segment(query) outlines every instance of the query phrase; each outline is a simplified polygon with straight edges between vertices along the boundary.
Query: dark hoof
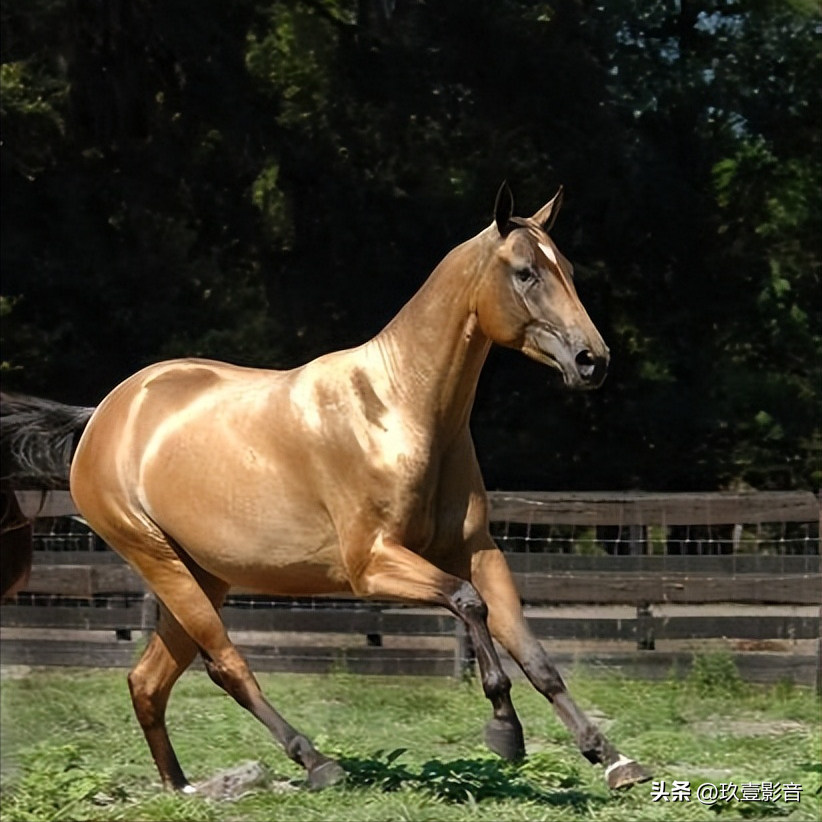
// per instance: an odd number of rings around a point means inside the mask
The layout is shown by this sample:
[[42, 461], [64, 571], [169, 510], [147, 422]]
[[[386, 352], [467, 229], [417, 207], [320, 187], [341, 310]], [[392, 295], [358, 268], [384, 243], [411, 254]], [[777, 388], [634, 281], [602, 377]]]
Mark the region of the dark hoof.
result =
[[345, 770], [335, 761], [330, 759], [313, 768], [308, 775], [308, 779], [309, 787], [313, 790], [320, 790], [340, 783], [345, 780]]
[[525, 757], [525, 747], [522, 729], [519, 723], [506, 722], [502, 720], [492, 719], [487, 724], [485, 730], [485, 741], [489, 749], [504, 759], [510, 761], [516, 761]]
[[637, 762], [621, 756], [617, 762], [606, 768], [606, 778], [609, 788], [613, 790], [628, 788], [636, 784], [642, 783], [650, 780], [652, 775]]

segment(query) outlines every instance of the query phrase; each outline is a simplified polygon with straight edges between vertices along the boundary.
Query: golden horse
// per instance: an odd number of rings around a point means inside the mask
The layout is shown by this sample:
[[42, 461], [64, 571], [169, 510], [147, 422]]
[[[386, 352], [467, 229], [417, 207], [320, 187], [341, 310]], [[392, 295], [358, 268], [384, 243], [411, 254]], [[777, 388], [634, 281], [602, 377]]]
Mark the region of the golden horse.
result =
[[596, 388], [605, 377], [610, 353], [575, 293], [571, 266], [548, 235], [562, 201], [562, 191], [529, 219], [513, 217], [513, 199], [506, 184], [499, 190], [492, 225], [448, 253], [413, 298], [377, 336], [357, 348], [331, 353], [290, 371], [250, 369], [212, 361], [185, 359], [155, 364], [126, 379], [104, 399], [88, 422], [71, 465], [70, 487], [76, 505], [93, 529], [140, 573], [162, 604], [158, 628], [128, 679], [135, 712], [165, 786], [193, 793], [169, 740], [164, 716], [171, 689], [199, 651], [211, 679], [269, 729], [291, 759], [305, 767], [310, 786], [321, 787], [340, 781], [344, 771], [287, 722], [266, 699], [245, 660], [231, 642], [218, 612], [230, 586], [241, 586], [274, 595], [307, 595], [346, 592], [363, 597], [442, 606], [464, 621], [476, 651], [482, 686], [494, 710], [485, 732], [488, 747], [509, 760], [524, 756], [523, 734], [492, 637], [507, 650], [573, 734], [585, 758], [604, 767], [608, 784], [615, 789], [649, 778], [645, 769], [618, 751], [574, 703], [560, 675], [527, 626], [507, 562], [489, 534], [486, 494], [468, 425], [480, 372], [492, 342], [515, 349], [560, 371], [569, 389]]

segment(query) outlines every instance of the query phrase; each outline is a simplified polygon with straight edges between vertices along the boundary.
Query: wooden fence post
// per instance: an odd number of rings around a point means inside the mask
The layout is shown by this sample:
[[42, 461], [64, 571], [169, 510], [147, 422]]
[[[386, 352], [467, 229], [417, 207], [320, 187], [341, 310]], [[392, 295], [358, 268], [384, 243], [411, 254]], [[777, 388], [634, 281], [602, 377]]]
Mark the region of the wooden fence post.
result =
[[[817, 695], [822, 698], [822, 634], [817, 639], [817, 656], [816, 687]], [[822, 491], [820, 491], [817, 499], [818, 507], [818, 549], [821, 557], [822, 555]], [[819, 606], [819, 615], [820, 625], [822, 625], [822, 605]]]
[[646, 553], [647, 537], [647, 530], [646, 526], [638, 524], [633, 524], [628, 526], [628, 533], [629, 553], [632, 555], [641, 555]]
[[154, 594], [150, 591], [145, 593], [143, 597], [141, 619], [141, 631], [144, 638], [148, 641], [156, 629], [159, 617], [159, 604]]
[[636, 624], [637, 646], [637, 650], [655, 650], [655, 638], [653, 626], [653, 616], [651, 603], [647, 602], [638, 602], [636, 608]]
[[463, 622], [459, 619], [455, 619], [455, 629], [456, 643], [453, 676], [457, 679], [464, 679], [472, 677], [474, 672], [476, 656], [472, 641]]

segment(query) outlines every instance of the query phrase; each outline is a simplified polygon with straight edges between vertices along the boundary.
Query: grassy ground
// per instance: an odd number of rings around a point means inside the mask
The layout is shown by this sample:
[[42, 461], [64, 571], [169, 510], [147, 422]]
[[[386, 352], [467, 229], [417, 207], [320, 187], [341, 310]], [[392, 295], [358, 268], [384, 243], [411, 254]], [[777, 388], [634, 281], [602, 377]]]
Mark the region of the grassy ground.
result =
[[655, 780], [689, 780], [694, 791], [700, 783], [800, 783], [803, 787], [800, 803], [722, 801], [710, 808], [697, 802], [653, 802], [650, 783], [616, 795], [607, 792], [601, 769], [588, 766], [543, 699], [524, 682], [515, 683], [514, 696], [525, 728], [529, 757], [521, 766], [508, 765], [487, 753], [480, 738], [490, 711], [477, 683], [411, 678], [368, 678], [342, 674], [327, 676], [262, 675], [259, 680], [274, 705], [325, 752], [342, 758], [349, 775], [345, 786], [314, 793], [301, 788], [302, 774], [271, 741], [266, 731], [198, 671], [186, 673], [173, 694], [169, 710], [169, 730], [189, 779], [195, 782], [250, 758], [264, 763], [269, 783], [233, 803], [167, 795], [159, 789], [156, 771], [132, 712], [123, 671], [36, 670], [21, 678], [2, 680], [2, 781], [1, 820], [314, 820], [419, 820], [471, 822], [518, 820], [693, 820], [820, 819], [820, 705], [813, 691], [785, 686], [766, 688], [741, 684], [728, 658], [699, 658], [689, 681], [652, 683], [587, 677], [581, 670], [570, 678], [571, 689], [622, 750], [653, 769]]

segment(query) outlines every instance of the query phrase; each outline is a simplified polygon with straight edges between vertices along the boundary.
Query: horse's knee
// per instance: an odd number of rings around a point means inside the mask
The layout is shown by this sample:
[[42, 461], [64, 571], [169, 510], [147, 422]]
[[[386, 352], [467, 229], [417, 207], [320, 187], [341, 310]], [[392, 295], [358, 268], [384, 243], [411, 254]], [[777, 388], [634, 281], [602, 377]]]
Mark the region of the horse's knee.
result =
[[488, 607], [474, 586], [469, 582], [463, 581], [454, 593], [449, 597], [451, 605], [459, 615], [468, 621], [486, 621], [488, 614]]
[[[450, 598], [451, 604], [457, 614], [463, 618], [470, 627], [486, 624], [488, 615], [488, 608], [484, 600], [471, 583], [464, 580]], [[501, 698], [506, 698], [511, 689], [511, 680], [500, 667], [491, 666], [483, 670], [482, 684], [485, 695], [494, 702]]]

